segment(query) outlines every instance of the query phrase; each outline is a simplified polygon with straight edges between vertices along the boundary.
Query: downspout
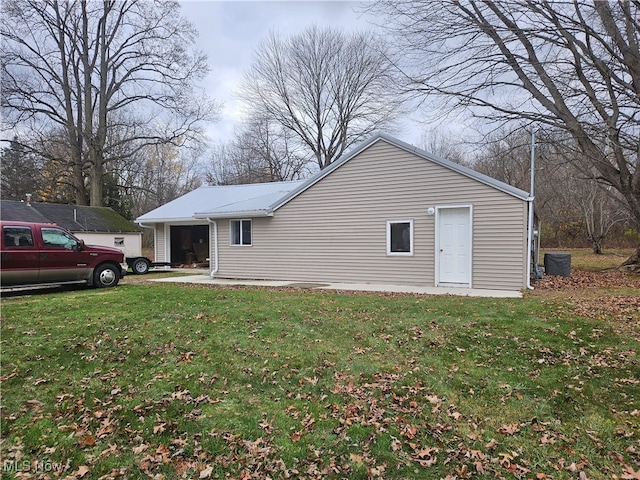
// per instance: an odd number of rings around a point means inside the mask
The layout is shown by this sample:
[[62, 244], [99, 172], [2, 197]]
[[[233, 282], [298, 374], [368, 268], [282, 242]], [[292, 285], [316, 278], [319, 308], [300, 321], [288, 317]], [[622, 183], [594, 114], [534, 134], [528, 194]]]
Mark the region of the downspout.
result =
[[528, 226], [527, 245], [528, 251], [527, 260], [528, 258], [527, 267], [527, 289], [532, 290], [535, 288], [531, 285], [532, 266], [534, 251], [532, 247], [533, 235], [533, 227], [534, 197], [531, 196], [527, 199], [528, 203], [529, 212], [528, 221]]
[[208, 223], [213, 226], [214, 236], [213, 234], [214, 258], [213, 267], [210, 272], [210, 278], [212, 281], [215, 277], [215, 275], [218, 271], [219, 266], [218, 257], [218, 236], [217, 221], [211, 219], [211, 218], [207, 217]]
[[[146, 225], [140, 222], [135, 222], [142, 228], [153, 229], [154, 239], [154, 259], [157, 260], [158, 258], [156, 247], [157, 245], [157, 237], [156, 226], [155, 224], [151, 225]], [[166, 251], [165, 253], [165, 261], [166, 259]], [[142, 251], [140, 253], [142, 256]]]
[[535, 162], [535, 131], [532, 130], [531, 143], [531, 156], [530, 189], [529, 199], [528, 197], [528, 209], [529, 207], [528, 216], [527, 247], [528, 254], [527, 255], [527, 289], [532, 290], [535, 288], [531, 285], [532, 265], [534, 261], [534, 250], [532, 247], [533, 236], [534, 210]]

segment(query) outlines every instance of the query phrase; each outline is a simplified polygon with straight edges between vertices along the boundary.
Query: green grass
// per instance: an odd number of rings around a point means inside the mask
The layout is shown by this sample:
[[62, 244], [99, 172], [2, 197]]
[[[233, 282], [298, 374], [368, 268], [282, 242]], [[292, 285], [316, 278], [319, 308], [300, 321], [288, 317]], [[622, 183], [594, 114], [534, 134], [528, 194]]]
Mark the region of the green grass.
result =
[[126, 283], [114, 289], [71, 291], [2, 299], [2, 438], [3, 478], [53, 477], [90, 478], [400, 478], [578, 478], [581, 471], [590, 479], [630, 476], [640, 469], [640, 369], [638, 317], [631, 318], [622, 333], [613, 314], [610, 322], [577, 317], [561, 298], [529, 295], [522, 299], [498, 299], [326, 293], [282, 290]]

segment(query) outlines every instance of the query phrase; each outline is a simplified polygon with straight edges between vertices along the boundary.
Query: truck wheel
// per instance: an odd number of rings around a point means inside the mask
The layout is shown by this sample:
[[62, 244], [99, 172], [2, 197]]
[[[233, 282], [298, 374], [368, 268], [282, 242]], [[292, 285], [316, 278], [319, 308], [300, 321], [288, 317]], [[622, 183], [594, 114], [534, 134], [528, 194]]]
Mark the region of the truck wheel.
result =
[[97, 267], [94, 273], [93, 282], [94, 286], [101, 288], [104, 287], [112, 287], [117, 285], [120, 279], [120, 275], [118, 269], [115, 265], [108, 264], [104, 264]]
[[138, 274], [144, 274], [148, 273], [149, 269], [149, 264], [145, 259], [139, 258], [134, 260], [131, 266], [133, 273]]

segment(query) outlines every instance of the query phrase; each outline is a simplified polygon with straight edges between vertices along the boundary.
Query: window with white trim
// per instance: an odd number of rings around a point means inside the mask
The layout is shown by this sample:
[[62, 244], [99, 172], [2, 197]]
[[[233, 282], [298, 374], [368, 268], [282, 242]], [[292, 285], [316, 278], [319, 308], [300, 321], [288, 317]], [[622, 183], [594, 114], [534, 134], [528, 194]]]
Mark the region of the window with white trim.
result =
[[230, 220], [230, 244], [233, 246], [252, 246], [252, 224], [251, 220]]
[[398, 255], [402, 256], [413, 255], [413, 220], [397, 220], [395, 221], [387, 221], [387, 255]]

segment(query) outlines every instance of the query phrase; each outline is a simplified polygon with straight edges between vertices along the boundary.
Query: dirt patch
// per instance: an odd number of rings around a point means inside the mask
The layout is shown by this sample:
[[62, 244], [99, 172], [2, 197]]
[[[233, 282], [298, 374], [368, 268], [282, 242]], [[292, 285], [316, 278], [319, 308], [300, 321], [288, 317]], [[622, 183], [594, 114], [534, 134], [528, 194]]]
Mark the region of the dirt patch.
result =
[[328, 284], [314, 283], [305, 283], [303, 282], [299, 283], [292, 283], [286, 286], [291, 288], [310, 289], [319, 288], [328, 286]]

